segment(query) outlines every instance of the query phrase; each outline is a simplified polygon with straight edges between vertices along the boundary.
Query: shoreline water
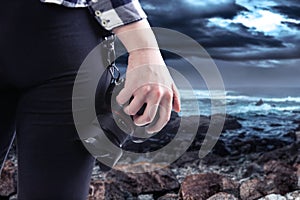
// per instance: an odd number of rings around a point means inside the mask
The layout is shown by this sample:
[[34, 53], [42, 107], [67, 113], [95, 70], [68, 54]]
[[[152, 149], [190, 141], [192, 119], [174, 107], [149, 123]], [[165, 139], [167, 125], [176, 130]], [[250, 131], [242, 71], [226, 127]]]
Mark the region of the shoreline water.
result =
[[[114, 170], [109, 172], [101, 172], [98, 163], [94, 169], [89, 200], [108, 199], [121, 199], [144, 200], [153, 199], [166, 200], [185, 199], [186, 195], [196, 195], [198, 189], [203, 193], [208, 192], [204, 199], [212, 196], [219, 195], [218, 199], [226, 199], [225, 197], [231, 194], [231, 199], [240, 199], [244, 200], [257, 199], [274, 194], [279, 198], [279, 194], [286, 199], [295, 199], [300, 196], [300, 110], [296, 109], [287, 110], [275, 109], [290, 103], [296, 106], [300, 106], [300, 102], [291, 101], [286, 97], [276, 97], [275, 101], [271, 102], [265, 96], [261, 105], [255, 105], [260, 97], [249, 99], [244, 96], [242, 103], [231, 98], [228, 106], [239, 107], [252, 107], [246, 112], [239, 112], [228, 114], [223, 132], [213, 150], [203, 159], [199, 159], [198, 153], [210, 121], [209, 115], [201, 116], [201, 122], [195, 139], [190, 148], [175, 162], [168, 167], [157, 172], [142, 175], [126, 174]], [[16, 169], [17, 165], [15, 152], [12, 151], [6, 165], [6, 175], [1, 177], [0, 186], [0, 198], [6, 191], [7, 197], [16, 194]], [[175, 133], [172, 123], [164, 137], [153, 140], [156, 146], [162, 140], [171, 140]], [[184, 116], [190, 123], [185, 130], [196, 123], [193, 116]], [[230, 189], [224, 189], [223, 185], [217, 181], [232, 182]], [[216, 185], [203, 181], [203, 178], [214, 178]], [[143, 167], [151, 167], [151, 163], [138, 163]], [[208, 103], [208, 99], [202, 98], [203, 106]], [[220, 188], [213, 190], [202, 190], [207, 187]], [[265, 106], [271, 103], [276, 103], [275, 107]], [[193, 181], [198, 183], [202, 188], [192, 184]], [[293, 194], [296, 198], [287, 198]], [[235, 95], [241, 96], [240, 92]], [[129, 167], [124, 164], [123, 168]]]

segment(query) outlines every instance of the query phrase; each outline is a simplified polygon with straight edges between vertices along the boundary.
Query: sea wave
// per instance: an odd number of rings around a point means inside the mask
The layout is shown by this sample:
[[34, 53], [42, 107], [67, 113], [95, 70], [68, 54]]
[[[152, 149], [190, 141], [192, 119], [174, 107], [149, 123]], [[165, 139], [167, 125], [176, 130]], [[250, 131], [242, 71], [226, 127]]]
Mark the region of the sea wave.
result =
[[256, 102], [260, 100], [261, 99], [265, 102], [272, 102], [276, 103], [287, 102], [291, 102], [300, 103], [300, 97], [294, 97], [290, 96], [284, 97], [279, 98], [279, 97], [274, 98], [272, 97], [250, 96], [245, 95], [241, 95], [237, 92], [233, 91], [225, 91], [215, 90], [211, 91], [205, 90], [196, 90], [192, 91], [188, 90], [180, 90], [181, 98], [184, 100], [193, 100], [198, 99], [196, 100], [218, 99], [222, 99], [226, 98], [227, 101], [249, 101]]

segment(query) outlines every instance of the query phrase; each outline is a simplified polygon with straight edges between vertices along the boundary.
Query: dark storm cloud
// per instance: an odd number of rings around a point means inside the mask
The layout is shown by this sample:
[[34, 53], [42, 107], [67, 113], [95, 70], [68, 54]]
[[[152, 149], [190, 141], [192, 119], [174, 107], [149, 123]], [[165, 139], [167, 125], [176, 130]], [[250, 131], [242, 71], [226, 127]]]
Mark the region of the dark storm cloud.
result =
[[271, 8], [271, 9], [275, 11], [283, 14], [290, 18], [295, 19], [300, 19], [300, 6], [275, 6]]
[[274, 47], [281, 48], [285, 47], [282, 41], [278, 40], [271, 36], [268, 36], [261, 32], [256, 32], [254, 36], [251, 30], [243, 25], [235, 23], [228, 24], [228, 29], [221, 28], [216, 26], [212, 27], [205, 27], [207, 33], [205, 38], [198, 38], [198, 40], [204, 47], [209, 48], [213, 48], [220, 47], [224, 48], [229, 47], [248, 47], [249, 45], [253, 45], [261, 47]]
[[283, 24], [287, 24], [286, 25], [292, 28], [299, 29], [300, 31], [300, 24], [289, 22], [283, 22]]
[[[247, 14], [253, 12], [252, 8], [256, 9], [256, 5], [255, 1], [245, 1], [244, 6], [236, 3], [236, 1], [230, 0], [214, 1], [210, 0], [206, 1], [178, 0], [170, 0], [166, 1], [156, 0], [140, 0], [148, 15], [150, 21], [153, 26], [164, 27], [179, 31], [188, 35], [199, 42], [203, 46], [207, 49], [210, 54], [215, 58], [227, 60], [246, 60], [283, 59], [300, 58], [299, 51], [300, 41], [297, 32], [293, 33], [288, 30], [278, 31], [278, 34], [267, 34], [262, 31], [247, 27], [241, 23], [229, 23], [225, 26], [210, 23], [210, 19], [214, 18], [218, 18], [226, 20], [230, 20], [239, 15], [243, 15], [248, 18]], [[279, 13], [288, 18], [298, 19], [300, 14], [299, 6], [294, 6], [300, 4], [297, 0], [284, 1], [280, 0], [274, 0], [277, 6], [266, 6], [262, 9], [267, 9], [275, 13]], [[299, 30], [299, 23], [288, 21], [281, 22], [288, 28], [295, 30]], [[187, 45], [182, 42], [183, 46]]]
[[[143, 6], [149, 15], [150, 19], [155, 23], [159, 24], [162, 18], [168, 20], [174, 20], [179, 19], [187, 21], [194, 19], [204, 18], [217, 17], [216, 16], [224, 18], [233, 18], [238, 12], [242, 11], [246, 11], [247, 9], [239, 5], [235, 4], [233, 0], [221, 1], [218, 2], [210, 0], [199, 3], [201, 1], [194, 1], [195, 3], [191, 0], [190, 1], [186, 0], [170, 0], [166, 1], [156, 0], [142, 0], [141, 2]], [[161, 19], [155, 22], [154, 19]]]
[[299, 57], [300, 48], [298, 47], [288, 48], [284, 49], [276, 48], [268, 49], [264, 49], [260, 47], [261, 48], [256, 48], [256, 51], [251, 49], [252, 50], [246, 49], [248, 48], [243, 49], [239, 49], [237, 53], [232, 49], [229, 48], [220, 50], [221, 49], [210, 49], [210, 54], [213, 58], [218, 59], [234, 61], [243, 61], [245, 62], [253, 60], [257, 61], [266, 60], [277, 60], [294, 59], [298, 59]]

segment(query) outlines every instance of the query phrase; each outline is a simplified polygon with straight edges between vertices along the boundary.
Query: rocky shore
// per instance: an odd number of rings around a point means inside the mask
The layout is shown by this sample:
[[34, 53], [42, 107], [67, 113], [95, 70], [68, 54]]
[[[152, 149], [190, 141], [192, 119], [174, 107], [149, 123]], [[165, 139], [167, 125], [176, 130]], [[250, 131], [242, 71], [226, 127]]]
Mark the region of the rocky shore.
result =
[[[225, 137], [227, 131], [241, 129], [242, 127], [238, 119], [232, 116], [226, 116], [226, 121], [223, 129], [223, 133], [212, 151], [203, 159], [199, 159], [198, 153], [204, 138], [210, 122], [210, 117], [201, 116], [197, 134], [192, 144], [186, 152], [175, 162], [169, 166], [159, 170], [140, 174], [136, 173], [127, 172], [129, 167], [138, 170], [142, 170], [151, 171], [151, 169], [156, 168], [155, 164], [143, 162], [137, 163], [133, 166], [123, 165], [119, 165], [117, 168], [107, 172], [101, 172], [99, 163], [95, 166], [92, 179], [88, 200], [112, 199], [123, 200], [121, 199], [142, 200], [154, 199], [161, 200], [173, 200], [177, 199], [190, 200], [233, 200], [237, 199], [246, 200], [253, 200], [257, 199], [264, 200], [300, 200], [300, 121], [294, 121], [299, 126], [294, 130], [285, 134], [285, 138], [261, 139], [261, 138], [246, 136], [242, 134], [232, 138]], [[0, 179], [0, 199], [14, 199], [17, 192], [16, 184], [17, 174], [16, 168], [17, 164], [13, 151], [10, 155]], [[163, 141], [167, 141], [174, 137], [171, 133], [175, 126], [178, 116], [173, 115], [171, 120], [174, 124], [169, 124], [168, 133], [164, 136]], [[187, 129], [195, 123], [195, 117], [192, 116], [187, 119], [190, 123], [185, 128]], [[151, 148], [159, 148], [156, 146]]]

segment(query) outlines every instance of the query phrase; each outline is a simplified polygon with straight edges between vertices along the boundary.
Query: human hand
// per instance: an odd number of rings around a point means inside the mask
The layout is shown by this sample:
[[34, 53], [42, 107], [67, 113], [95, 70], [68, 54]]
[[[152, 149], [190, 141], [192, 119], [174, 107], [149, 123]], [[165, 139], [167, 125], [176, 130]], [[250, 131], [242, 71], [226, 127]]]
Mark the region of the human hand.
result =
[[[151, 49], [141, 49], [130, 52], [129, 57], [126, 75], [125, 87], [121, 91], [117, 97], [117, 102], [122, 105], [128, 102], [131, 97], [133, 97], [132, 101], [123, 109], [125, 113], [133, 116], [134, 123], [138, 126], [146, 126], [146, 132], [151, 133], [158, 132], [166, 125], [170, 118], [172, 107], [176, 112], [180, 112], [180, 98], [178, 90], [164, 62], [159, 50], [149, 48]], [[146, 102], [146, 107], [142, 115], [138, 115], [137, 113]], [[154, 120], [158, 114], [158, 119]]]

